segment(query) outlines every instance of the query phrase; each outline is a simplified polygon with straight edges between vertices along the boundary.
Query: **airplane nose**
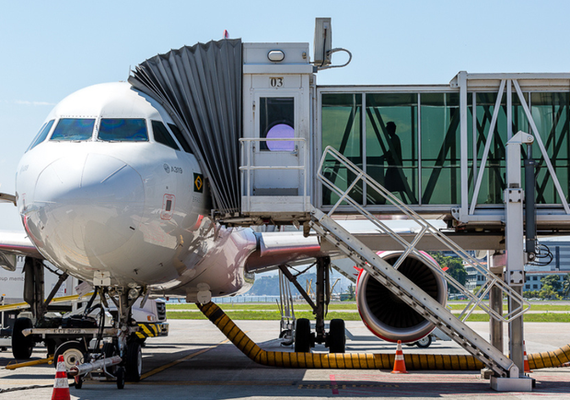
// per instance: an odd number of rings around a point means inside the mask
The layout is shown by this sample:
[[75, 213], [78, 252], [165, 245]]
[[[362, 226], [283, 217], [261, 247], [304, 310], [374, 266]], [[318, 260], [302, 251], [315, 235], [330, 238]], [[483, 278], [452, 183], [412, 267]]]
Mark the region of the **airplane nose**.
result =
[[133, 168], [118, 158], [99, 154], [87, 154], [70, 156], [57, 160], [44, 169], [39, 176], [34, 190], [30, 217], [28, 223], [34, 232], [30, 232], [52, 249], [67, 249], [65, 257], [76, 257], [78, 263], [85, 264], [90, 259], [113, 252], [127, 242], [138, 228], [144, 212], [144, 190], [142, 178]]

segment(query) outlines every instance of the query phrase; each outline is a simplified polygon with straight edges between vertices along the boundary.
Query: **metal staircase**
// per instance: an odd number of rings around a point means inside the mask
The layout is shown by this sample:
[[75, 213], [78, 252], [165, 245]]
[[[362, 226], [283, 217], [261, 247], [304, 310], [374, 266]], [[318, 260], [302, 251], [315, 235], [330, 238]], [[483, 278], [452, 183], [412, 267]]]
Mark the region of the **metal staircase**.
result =
[[[432, 323], [497, 374], [502, 377], [519, 378], [519, 370], [513, 361], [471, 329], [464, 322], [476, 307], [483, 309], [493, 318], [505, 322], [520, 317], [529, 307], [522, 297], [465, 251], [412, 210], [333, 148], [328, 146], [324, 151], [316, 176], [326, 187], [340, 197], [327, 215], [314, 207], [311, 213], [310, 227], [320, 236], [338, 248], [400, 299]], [[411, 253], [424, 260], [427, 265], [431, 266], [434, 272], [442, 276], [470, 300], [461, 314], [459, 319], [397, 270], [402, 261]], [[351, 205], [378, 228], [379, 233], [387, 234], [403, 246], [404, 252], [393, 266], [389, 264], [338, 224], [331, 216], [339, 205], [344, 203]], [[415, 249], [415, 246], [424, 235], [433, 235], [446, 246], [487, 277], [486, 282], [476, 294], [471, 293], [458, 282], [430, 261], [427, 255]], [[408, 242], [352, 199], [349, 194], [359, 187], [372, 189], [388, 201], [421, 227], [420, 231], [411, 242]], [[521, 305], [504, 316], [492, 309], [484, 300], [492, 287], [500, 288], [504, 295]], [[330, 180], [331, 168], [324, 165], [331, 165], [331, 160], [336, 174], [343, 169], [357, 178], [346, 189], [340, 189]]]

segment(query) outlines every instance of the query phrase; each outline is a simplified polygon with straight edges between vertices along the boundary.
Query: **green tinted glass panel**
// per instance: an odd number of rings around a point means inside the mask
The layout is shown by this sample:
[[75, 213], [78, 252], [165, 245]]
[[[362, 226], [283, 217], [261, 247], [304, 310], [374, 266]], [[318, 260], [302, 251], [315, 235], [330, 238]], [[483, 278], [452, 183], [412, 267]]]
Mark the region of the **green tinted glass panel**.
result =
[[[566, 93], [531, 93], [531, 110], [533, 118], [547, 153], [550, 159], [565, 197], [568, 199], [569, 188], [570, 166], [569, 157], [570, 153], [569, 128], [569, 107], [570, 95]], [[538, 204], [560, 204], [561, 200], [557, 192], [551, 175], [548, 171], [539, 147], [537, 141], [533, 145], [533, 156], [538, 162], [536, 174], [536, 200]]]
[[460, 204], [460, 151], [461, 147], [460, 136], [459, 93], [422, 93], [421, 98], [421, 136], [422, 204]]
[[[375, 180], [407, 204], [418, 204], [417, 183], [418, 152], [417, 145], [417, 116], [418, 98], [417, 94], [405, 93], [368, 93], [366, 97], [366, 172]], [[384, 204], [386, 200], [371, 188], [367, 189], [367, 204]]]
[[[503, 192], [506, 187], [506, 160], [505, 145], [507, 141], [506, 93], [501, 100], [501, 105], [497, 117], [495, 128], [492, 133], [492, 140], [489, 147], [489, 152], [486, 164], [484, 166], [483, 177], [477, 200], [477, 204], [484, 204], [503, 205]], [[476, 172], [480, 173], [482, 159], [495, 107], [497, 93], [476, 93], [476, 131], [473, 139], [476, 144], [477, 159]], [[520, 130], [528, 132], [528, 122], [517, 95], [512, 96], [512, 129], [513, 135]], [[476, 182], [475, 178], [471, 183], [470, 192]], [[525, 101], [529, 102], [526, 94]]]
[[[362, 94], [353, 94], [338, 93], [334, 94], [322, 94], [322, 150], [331, 145], [359, 167], [363, 169], [362, 150], [363, 143], [361, 122]], [[334, 185], [345, 191], [354, 180], [354, 174], [341, 167], [335, 160], [327, 160], [324, 167], [324, 174]], [[333, 204], [338, 200], [338, 196], [327, 188], [323, 188], [323, 205]], [[360, 204], [363, 200], [362, 191], [362, 184], [358, 183], [350, 194], [353, 200]]]

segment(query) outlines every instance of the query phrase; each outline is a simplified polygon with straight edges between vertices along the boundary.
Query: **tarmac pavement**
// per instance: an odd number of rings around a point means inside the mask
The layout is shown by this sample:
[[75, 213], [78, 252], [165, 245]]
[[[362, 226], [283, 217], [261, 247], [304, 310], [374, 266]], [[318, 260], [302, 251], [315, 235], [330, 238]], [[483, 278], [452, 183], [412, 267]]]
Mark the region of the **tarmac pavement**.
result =
[[[485, 398], [526, 399], [538, 397], [542, 399], [570, 399], [570, 368], [555, 368], [535, 371], [531, 376], [537, 380], [536, 389], [531, 393], [499, 393], [492, 390], [489, 381], [482, 379], [477, 371], [411, 371], [407, 374], [391, 374], [389, 370], [287, 369], [261, 366], [251, 361], [232, 345], [211, 322], [200, 320], [170, 320], [170, 334], [166, 337], [149, 339], [143, 351], [143, 378], [140, 383], [127, 384], [124, 389], [118, 390], [114, 382], [85, 382], [82, 389], [70, 388], [71, 399], [162, 399], [263, 399], [378, 398], [424, 399], [447, 398], [481, 399]], [[1, 352], [0, 360], [0, 399], [51, 399], [55, 374], [54, 365], [41, 365], [13, 370], [2, 368], [13, 360], [10, 352]], [[569, 323], [526, 323], [525, 330], [527, 353], [553, 350], [570, 342]], [[347, 322], [347, 352], [395, 352], [395, 344], [381, 341], [372, 336], [361, 322]], [[279, 321], [236, 321], [237, 325], [266, 350], [293, 351], [288, 347], [281, 347], [278, 339]], [[466, 354], [455, 342], [437, 341], [427, 349], [404, 346], [404, 353]], [[469, 323], [483, 337], [488, 338], [488, 323]], [[36, 348], [32, 358], [41, 358], [45, 353], [45, 348]], [[316, 351], [327, 351], [324, 347], [318, 345]]]

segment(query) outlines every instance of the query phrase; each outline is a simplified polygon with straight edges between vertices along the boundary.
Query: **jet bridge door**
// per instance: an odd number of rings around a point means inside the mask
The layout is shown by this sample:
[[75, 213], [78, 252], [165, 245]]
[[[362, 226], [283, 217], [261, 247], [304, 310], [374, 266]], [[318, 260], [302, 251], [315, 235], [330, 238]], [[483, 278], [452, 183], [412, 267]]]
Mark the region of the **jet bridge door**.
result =
[[241, 148], [242, 210], [244, 214], [263, 216], [274, 218], [276, 213], [291, 215], [306, 212], [310, 205], [308, 173], [309, 163], [310, 101], [312, 66], [301, 57], [305, 49], [297, 44], [290, 44], [282, 50], [291, 64], [274, 64], [269, 61], [267, 55], [276, 44], [257, 44], [244, 47], [244, 128]]
[[[304, 142], [290, 139], [300, 139], [299, 133], [300, 129], [298, 118], [300, 101], [298, 92], [289, 90], [267, 92], [263, 91], [256, 91], [254, 105], [252, 109], [254, 122], [254, 137], [261, 140], [253, 145], [252, 152], [254, 165], [273, 167], [303, 167], [302, 153]], [[253, 175], [252, 186], [253, 196], [298, 196], [301, 189], [303, 172], [299, 169], [291, 169], [282, 170], [268, 169], [260, 169]], [[278, 140], [274, 139], [289, 139], [287, 140]]]

